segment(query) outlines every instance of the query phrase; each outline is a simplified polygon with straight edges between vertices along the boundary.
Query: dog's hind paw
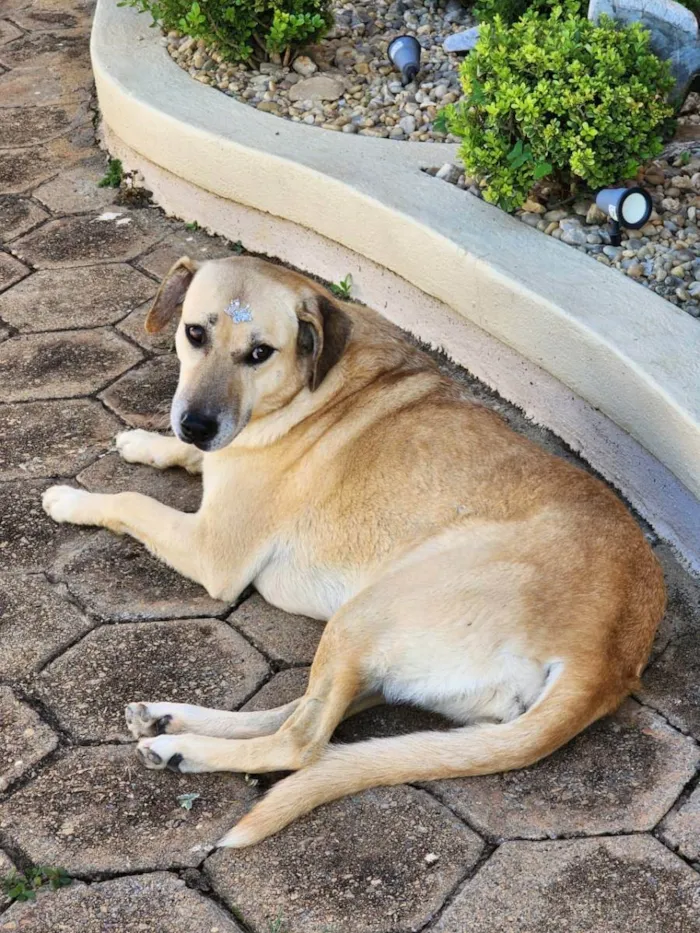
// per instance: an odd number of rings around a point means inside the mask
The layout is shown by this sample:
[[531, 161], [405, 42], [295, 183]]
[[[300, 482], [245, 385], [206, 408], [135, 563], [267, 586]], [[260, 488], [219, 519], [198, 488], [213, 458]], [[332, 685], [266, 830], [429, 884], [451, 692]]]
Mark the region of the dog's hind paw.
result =
[[151, 703], [135, 702], [127, 705], [125, 712], [126, 723], [129, 730], [135, 738], [151, 737], [169, 733], [175, 733], [183, 731], [179, 726], [173, 708], [176, 704], [166, 703]]
[[[197, 736], [184, 735], [162, 735], [151, 738], [140, 739], [136, 749], [138, 756], [145, 767], [152, 770], [162, 770], [166, 768], [177, 773], [192, 773], [205, 772], [211, 770], [204, 761], [197, 760], [196, 749]], [[191, 753], [187, 750], [192, 746]]]

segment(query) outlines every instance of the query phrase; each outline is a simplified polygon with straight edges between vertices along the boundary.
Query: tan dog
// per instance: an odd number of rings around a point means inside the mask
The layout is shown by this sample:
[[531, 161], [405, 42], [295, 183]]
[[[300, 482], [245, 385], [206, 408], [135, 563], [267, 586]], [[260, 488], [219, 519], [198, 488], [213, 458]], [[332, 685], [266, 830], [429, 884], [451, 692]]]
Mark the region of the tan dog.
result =
[[[605, 485], [515, 434], [492, 412], [463, 398], [460, 389], [391, 325], [365, 308], [334, 302], [323, 288], [297, 274], [253, 258], [239, 258], [196, 264], [184, 258], [170, 271], [150, 311], [146, 328], [158, 331], [184, 302], [176, 343], [182, 371], [172, 408], [173, 437], [132, 430], [117, 437], [117, 447], [127, 461], [203, 472], [203, 501], [197, 514], [184, 514], [137, 493], [101, 495], [56, 485], [44, 494], [44, 508], [56, 521], [101, 526], [134, 536], [159, 558], [221, 600], [233, 600], [251, 583], [272, 605], [327, 621], [304, 698], [268, 712], [225, 712], [166, 702], [130, 703], [126, 716], [146, 767], [187, 771], [299, 771], [278, 784], [220, 843], [241, 847], [261, 840], [319, 804], [377, 785], [490, 773], [524, 767], [555, 750], [596, 719], [611, 711], [637, 686], [666, 600], [661, 570], [636, 523]], [[340, 719], [382, 698], [438, 711], [460, 724], [455, 730], [397, 736], [346, 746], [328, 744]]]

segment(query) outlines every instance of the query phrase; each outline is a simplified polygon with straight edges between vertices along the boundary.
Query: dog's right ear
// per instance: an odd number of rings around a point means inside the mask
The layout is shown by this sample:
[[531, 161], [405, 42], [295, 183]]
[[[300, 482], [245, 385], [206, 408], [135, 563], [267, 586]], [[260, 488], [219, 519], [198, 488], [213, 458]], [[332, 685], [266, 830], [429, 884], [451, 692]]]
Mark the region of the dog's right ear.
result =
[[148, 314], [144, 325], [146, 332], [151, 334], [160, 332], [181, 306], [188, 288], [198, 267], [196, 262], [186, 256], [181, 258], [171, 267], [164, 279], [156, 295]]

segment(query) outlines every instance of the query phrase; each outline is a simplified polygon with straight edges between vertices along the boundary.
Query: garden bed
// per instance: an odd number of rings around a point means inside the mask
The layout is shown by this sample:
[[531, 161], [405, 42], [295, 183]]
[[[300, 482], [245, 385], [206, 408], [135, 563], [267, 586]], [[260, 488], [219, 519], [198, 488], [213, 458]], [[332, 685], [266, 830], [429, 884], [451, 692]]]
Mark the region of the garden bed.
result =
[[[458, 72], [460, 58], [443, 50], [443, 39], [474, 24], [472, 15], [458, 0], [447, 0], [446, 6], [412, 0], [336, 0], [331, 5], [335, 23], [323, 40], [308, 48], [292, 65], [284, 68], [281, 62], [265, 62], [257, 68], [225, 61], [217, 50], [174, 31], [167, 35], [167, 52], [190, 76], [264, 112], [334, 131], [406, 141], [454, 141], [453, 137], [433, 124], [440, 107], [457, 100], [460, 94]], [[417, 80], [403, 88], [399, 75], [388, 60], [387, 49], [391, 40], [407, 31], [416, 35], [422, 47], [421, 70]]]
[[700, 403], [697, 392], [700, 329], [692, 318], [627, 278], [544, 236], [500, 210], [426, 174], [426, 167], [456, 161], [457, 146], [433, 142], [398, 146], [388, 140], [314, 130], [243, 105], [192, 79], [172, 62], [147, 18], [107, 0], [99, 0], [92, 40], [93, 65], [109, 149], [130, 167], [140, 168], [157, 201], [172, 212], [335, 282], [350, 271], [357, 286], [354, 295], [432, 344], [444, 346], [455, 359], [558, 434], [616, 484], [655, 527], [700, 567]]

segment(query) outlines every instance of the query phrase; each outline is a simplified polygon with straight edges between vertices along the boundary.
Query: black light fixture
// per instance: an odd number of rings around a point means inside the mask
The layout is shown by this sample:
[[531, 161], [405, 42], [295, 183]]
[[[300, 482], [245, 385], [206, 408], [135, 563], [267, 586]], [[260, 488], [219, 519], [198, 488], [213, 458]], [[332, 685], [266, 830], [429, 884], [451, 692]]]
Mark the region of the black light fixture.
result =
[[630, 187], [632, 188], [604, 189], [596, 195], [596, 206], [609, 217], [609, 228], [611, 245], [618, 247], [621, 243], [621, 226], [631, 229], [638, 229], [644, 226], [648, 221], [653, 209], [652, 197], [642, 187]]
[[387, 50], [388, 57], [392, 64], [401, 72], [403, 85], [409, 84], [416, 76], [420, 69], [421, 47], [416, 38], [408, 35], [401, 35], [392, 40]]

